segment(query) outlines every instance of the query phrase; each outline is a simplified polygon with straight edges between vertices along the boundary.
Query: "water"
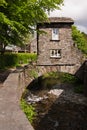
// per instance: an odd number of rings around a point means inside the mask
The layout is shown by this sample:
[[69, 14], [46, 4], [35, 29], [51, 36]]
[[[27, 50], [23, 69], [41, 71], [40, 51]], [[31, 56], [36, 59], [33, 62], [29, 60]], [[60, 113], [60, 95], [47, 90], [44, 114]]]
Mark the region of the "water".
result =
[[[32, 124], [35, 129], [36, 130], [87, 130], [87, 98], [86, 98], [82, 95], [78, 94], [75, 94], [73, 90], [73, 86], [72, 85], [64, 84], [58, 84], [51, 86], [46, 87], [46, 85], [44, 86], [36, 87], [36, 82], [34, 82], [33, 87], [30, 86], [26, 99], [29, 104], [33, 104], [35, 107], [37, 114], [36, 118], [33, 122]], [[40, 85], [44, 84], [46, 83], [42, 83]]]

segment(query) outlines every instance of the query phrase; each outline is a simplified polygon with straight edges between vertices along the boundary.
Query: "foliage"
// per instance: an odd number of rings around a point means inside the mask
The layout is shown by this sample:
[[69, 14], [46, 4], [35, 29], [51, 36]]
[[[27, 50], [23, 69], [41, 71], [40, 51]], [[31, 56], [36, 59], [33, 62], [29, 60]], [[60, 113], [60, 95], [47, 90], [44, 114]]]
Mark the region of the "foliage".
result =
[[21, 64], [26, 63], [32, 62], [37, 60], [37, 55], [33, 53], [19, 53], [17, 54], [19, 63], [23, 63]]
[[58, 72], [48, 72], [50, 73], [45, 73], [42, 77], [42, 79], [49, 78], [53, 78], [57, 79], [61, 76], [58, 76], [62, 73]]
[[84, 89], [83, 84], [82, 84], [75, 86], [74, 91], [74, 92], [79, 93], [83, 93], [84, 92], [83, 89], [83, 87]]
[[0, 55], [0, 69], [6, 69], [4, 68], [15, 66], [18, 62], [18, 60], [17, 55], [13, 54], [6, 54], [3, 56], [4, 55]]
[[75, 77], [75, 76], [68, 73], [62, 73], [61, 79], [63, 83], [72, 83], [73, 84], [79, 82], [79, 79]]
[[82, 85], [83, 87], [83, 85], [82, 81], [73, 75], [68, 73], [60, 72], [50, 72], [45, 74], [41, 77], [40, 82], [39, 84], [44, 86], [46, 88], [50, 88], [54, 86], [52, 85], [61, 84], [66, 84], [64, 83], [69, 84], [73, 84], [71, 85], [75, 86], [75, 90], [77, 90], [77, 93], [80, 89]]
[[22, 98], [20, 104], [22, 109], [26, 115], [29, 121], [32, 123], [32, 122], [34, 119], [36, 115], [35, 109], [32, 105], [28, 105], [26, 101], [23, 99]]
[[52, 79], [51, 78], [57, 79], [63, 83], [74, 83], [78, 81], [78, 80], [75, 76], [68, 73], [60, 72], [48, 72], [50, 73], [45, 73], [47, 74], [43, 75], [43, 79], [48, 78]]
[[39, 22], [44, 21], [44, 19], [47, 19], [47, 15], [46, 11], [50, 10], [59, 9], [59, 6], [62, 5], [63, 1], [64, 0], [10, 0], [0, 0], [0, 39], [1, 51], [4, 51], [6, 45], [7, 46], [9, 44], [19, 45], [23, 44], [25, 40], [27, 35], [33, 31], [32, 26], [34, 26]]
[[0, 69], [9, 68], [7, 67], [12, 67], [23, 64], [27, 64], [31, 61], [36, 61], [37, 57], [37, 55], [32, 53], [33, 54], [27, 53], [13, 53], [15, 54], [11, 53], [7, 53], [3, 55], [0, 55]]
[[38, 72], [37, 74], [36, 70], [33, 69], [29, 71], [30, 78], [31, 77], [37, 78], [38, 76]]
[[74, 41], [78, 48], [79, 49], [85, 54], [87, 55], [87, 40], [84, 35], [83, 33], [82, 33], [78, 30], [77, 29], [75, 26], [72, 26], [72, 36]]
[[82, 33], [83, 35], [86, 40], [87, 40], [87, 33], [86, 35], [83, 31]]

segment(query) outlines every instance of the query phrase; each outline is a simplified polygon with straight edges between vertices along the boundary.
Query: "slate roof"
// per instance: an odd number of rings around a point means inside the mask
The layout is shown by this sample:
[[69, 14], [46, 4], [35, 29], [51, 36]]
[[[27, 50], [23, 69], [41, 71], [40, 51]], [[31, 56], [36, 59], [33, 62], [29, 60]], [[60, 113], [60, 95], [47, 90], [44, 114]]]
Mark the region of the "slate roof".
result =
[[43, 22], [41, 22], [37, 24], [37, 28], [40, 27], [38, 28], [43, 27], [49, 27], [53, 25], [58, 25], [62, 24], [62, 25], [66, 24], [69, 25], [67, 24], [71, 25], [74, 24], [74, 20], [72, 18], [64, 17], [49, 17], [48, 19]]
[[72, 23], [73, 25], [74, 21], [74, 20], [70, 18], [64, 17], [50, 17], [49, 20], [49, 22], [54, 23]]

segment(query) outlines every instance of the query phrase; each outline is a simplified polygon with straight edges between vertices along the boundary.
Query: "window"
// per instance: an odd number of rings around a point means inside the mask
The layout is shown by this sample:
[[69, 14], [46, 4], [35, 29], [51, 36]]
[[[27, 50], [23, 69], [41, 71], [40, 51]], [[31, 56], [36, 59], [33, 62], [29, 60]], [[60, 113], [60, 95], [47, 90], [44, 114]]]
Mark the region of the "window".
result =
[[53, 58], [61, 58], [61, 50], [59, 49], [53, 49], [51, 50], [50, 51], [50, 57]]
[[59, 31], [58, 33], [58, 28], [53, 28], [52, 31], [52, 40], [59, 40], [59, 33], [58, 35]]

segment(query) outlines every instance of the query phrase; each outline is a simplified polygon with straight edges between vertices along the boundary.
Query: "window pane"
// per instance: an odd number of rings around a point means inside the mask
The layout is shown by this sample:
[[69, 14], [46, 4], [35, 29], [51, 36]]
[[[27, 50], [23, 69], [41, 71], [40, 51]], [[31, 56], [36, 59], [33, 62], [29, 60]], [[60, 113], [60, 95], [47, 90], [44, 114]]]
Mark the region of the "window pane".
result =
[[54, 50], [52, 50], [52, 57], [54, 54]]
[[52, 31], [52, 40], [58, 40], [59, 39], [58, 36], [59, 38], [58, 33], [58, 28], [53, 28]]
[[59, 58], [61, 57], [61, 50], [59, 49], [52, 49], [54, 50], [50, 50], [50, 57]]

